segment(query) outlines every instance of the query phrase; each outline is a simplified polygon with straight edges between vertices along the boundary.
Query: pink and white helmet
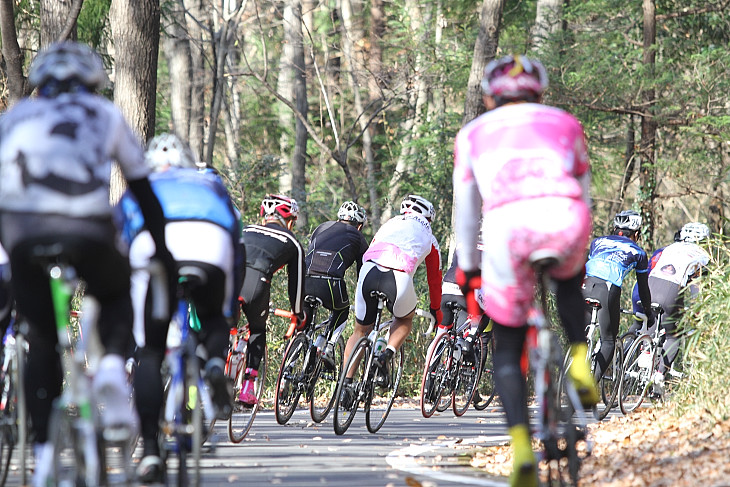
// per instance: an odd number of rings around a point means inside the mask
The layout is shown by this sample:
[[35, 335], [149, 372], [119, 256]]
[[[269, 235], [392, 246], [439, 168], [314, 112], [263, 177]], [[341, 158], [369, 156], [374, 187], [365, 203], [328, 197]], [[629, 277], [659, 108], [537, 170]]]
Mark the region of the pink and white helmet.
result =
[[537, 60], [520, 55], [508, 55], [498, 60], [494, 60], [487, 64], [484, 70], [484, 74], [481, 85], [484, 94], [495, 97], [506, 99], [521, 99], [532, 96], [540, 96], [548, 85], [548, 77], [544, 66]]

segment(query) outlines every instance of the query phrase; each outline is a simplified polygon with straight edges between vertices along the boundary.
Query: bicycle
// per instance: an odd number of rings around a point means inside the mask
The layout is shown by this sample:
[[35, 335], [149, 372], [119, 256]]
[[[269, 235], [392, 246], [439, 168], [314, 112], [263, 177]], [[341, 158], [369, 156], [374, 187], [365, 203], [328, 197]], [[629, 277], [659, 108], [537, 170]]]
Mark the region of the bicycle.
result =
[[[267, 376], [268, 352], [265, 347], [263, 358], [260, 363], [259, 372], [254, 381], [254, 394], [257, 400], [255, 405], [246, 405], [234, 400], [234, 410], [228, 422], [228, 435], [231, 442], [236, 443], [242, 442], [249, 432], [260, 406], [265, 386], [265, 381]], [[231, 330], [231, 338], [228, 357], [226, 363], [226, 373], [233, 383], [233, 390], [234, 398], [238, 397], [243, 386], [245, 373], [247, 366], [246, 362], [248, 342], [250, 331], [247, 323], [240, 328]], [[272, 307], [269, 312], [276, 316], [289, 318], [291, 323], [285, 335], [285, 340], [289, 340], [296, 328], [296, 317], [292, 312]]]
[[[275, 401], [275, 414], [277, 422], [282, 425], [288, 422], [298, 404], [300, 396], [304, 394], [309, 405], [311, 419], [317, 423], [322, 422], [329, 413], [334, 403], [344, 347], [344, 341], [341, 336], [333, 337], [334, 328], [328, 319], [297, 333], [287, 346], [277, 379]], [[321, 299], [307, 294], [304, 301], [312, 307], [311, 323], [315, 322], [317, 310], [322, 304]], [[331, 364], [326, 361], [332, 360]]]
[[473, 406], [475, 410], [481, 411], [487, 408], [491, 403], [496, 395], [496, 391], [494, 379], [494, 367], [493, 363], [494, 345], [494, 341], [492, 331], [492, 323], [491, 321], [484, 331], [478, 335], [479, 345], [481, 348], [481, 361], [480, 376], [473, 400]]
[[[69, 331], [71, 314], [71, 300], [79, 282], [74, 267], [66, 261], [64, 248], [61, 244], [37, 245], [32, 252], [32, 258], [46, 269], [49, 279], [65, 386], [61, 394], [53, 403], [49, 428], [49, 440], [53, 446], [53, 465], [51, 474], [56, 485], [84, 485], [88, 487], [100, 485], [106, 482], [106, 447], [111, 446], [120, 446], [123, 460], [131, 459], [131, 448], [127, 434], [119, 435], [118, 431], [110, 429], [101, 430], [98, 426], [98, 408], [90, 396], [91, 382], [86, 370], [86, 357], [84, 340], [75, 341]], [[134, 477], [131, 461], [124, 461], [124, 472], [127, 482]], [[83, 303], [95, 302], [92, 297], [86, 296]]]
[[[334, 410], [334, 430], [337, 435], [343, 435], [352, 423], [360, 403], [362, 402], [366, 419], [366, 425], [369, 432], [376, 433], [383, 425], [392, 407], [403, 372], [403, 358], [402, 347], [396, 351], [387, 366], [388, 375], [380, 375], [374, 362], [375, 355], [380, 352], [380, 345], [384, 349], [392, 320], [381, 322], [382, 312], [388, 301], [387, 295], [378, 291], [372, 291], [370, 295], [379, 301], [373, 330], [355, 344], [338, 381]], [[352, 382], [348, 384], [344, 383], [349, 370], [353, 373]], [[348, 397], [342, 397], [346, 389]], [[379, 342], [377, 350], [375, 342]]]
[[625, 354], [625, 359], [618, 392], [619, 400], [619, 406], [623, 414], [627, 414], [638, 408], [642, 403], [650, 387], [654, 385], [660, 361], [662, 360], [661, 347], [663, 343], [665, 331], [661, 323], [664, 311], [662, 307], [656, 303], [652, 303], [652, 310], [655, 316], [655, 324], [652, 330], [647, 329], [647, 323], [645, 319], [641, 328], [637, 331], [634, 339]]
[[26, 464], [27, 460], [26, 449], [28, 434], [28, 426], [27, 411], [25, 403], [25, 390], [23, 386], [25, 357], [28, 350], [28, 344], [25, 340], [23, 329], [28, 327], [25, 323], [21, 323], [13, 316], [2, 341], [2, 362], [0, 369], [0, 485], [5, 485], [10, 468], [10, 463], [14, 448], [18, 445], [19, 453], [19, 466], [21, 486], [28, 483]]
[[535, 394], [538, 406], [538, 415], [535, 436], [541, 445], [540, 458], [546, 465], [549, 482], [558, 479], [560, 485], [570, 484], [577, 485], [579, 472], [582, 461], [578, 446], [580, 442], [585, 442], [585, 453], [590, 454], [593, 445], [587, 434], [587, 420], [577, 392], [570, 380], [560, 382], [565, 373], [565, 361], [561, 346], [550, 322], [547, 296], [550, 279], [546, 271], [558, 262], [555, 258], [548, 256], [530, 259], [537, 278], [537, 289], [534, 302], [528, 314], [528, 325], [526, 347], [529, 366], [534, 380]]
[[193, 485], [200, 485], [200, 464], [204, 440], [205, 420], [212, 420], [215, 416], [213, 403], [200, 371], [200, 359], [196, 352], [199, 345], [193, 330], [201, 328], [191, 297], [193, 289], [204, 284], [208, 278], [204, 270], [191, 264], [178, 269], [178, 306], [172, 321], [173, 333], [179, 332], [179, 340], [168, 340], [168, 348], [165, 361], [166, 371], [169, 377], [166, 383], [161, 430], [161, 450], [166, 477], [170, 467], [168, 460], [172, 456], [177, 457], [177, 485], [181, 487], [190, 485], [188, 462], [188, 454], [192, 455]]
[[[473, 356], [468, 358], [463, 355], [462, 349], [464, 345], [465, 335], [471, 325], [469, 320], [464, 321], [458, 328], [455, 324], [459, 313], [465, 311], [464, 307], [455, 302], [450, 301], [445, 304], [452, 312], [454, 317], [454, 324], [444, 333], [430, 345], [422, 378], [421, 386], [420, 403], [422, 415], [426, 418], [431, 417], [440, 406], [447, 408], [450, 403], [456, 416], [462, 416], [467, 410], [472, 401], [479, 382], [482, 359], [482, 351], [481, 342], [472, 344]], [[445, 395], [449, 397], [448, 401], [441, 399]]]

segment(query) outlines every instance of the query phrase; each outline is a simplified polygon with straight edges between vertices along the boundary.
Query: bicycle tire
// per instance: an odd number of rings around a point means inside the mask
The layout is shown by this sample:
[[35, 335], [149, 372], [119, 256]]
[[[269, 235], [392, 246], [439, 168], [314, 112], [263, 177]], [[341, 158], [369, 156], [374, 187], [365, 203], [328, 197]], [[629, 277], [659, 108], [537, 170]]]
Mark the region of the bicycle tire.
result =
[[2, 375], [2, 381], [0, 384], [0, 404], [2, 407], [0, 414], [0, 486], [4, 486], [7, 480], [10, 463], [17, 438], [17, 407], [16, 384], [14, 378], [14, 359], [9, 358], [8, 367], [1, 371]]
[[482, 361], [479, 384], [474, 398], [473, 403], [475, 410], [481, 411], [488, 407], [495, 397], [496, 391], [494, 380], [493, 349], [493, 341], [491, 333], [487, 335], [483, 333], [479, 335], [482, 352]]
[[[97, 445], [85, 445], [90, 448], [85, 452], [83, 433], [77, 426], [79, 419], [76, 412], [66, 408], [54, 408], [51, 415], [50, 426], [50, 440], [53, 446], [53, 468], [52, 472], [54, 484], [59, 486], [72, 485], [84, 487], [90, 484], [99, 485], [99, 471], [94, 472], [92, 466], [87, 465], [86, 453], [98, 454]], [[96, 438], [96, 433], [89, 434], [89, 439]]]
[[307, 382], [306, 372], [305, 368], [309, 357], [311, 341], [305, 333], [299, 333], [288, 343], [277, 378], [275, 393], [275, 417], [277, 422], [282, 425], [287, 423], [296, 409], [301, 393]]
[[313, 421], [317, 423], [324, 421], [333, 407], [335, 402], [336, 393], [338, 382], [342, 369], [345, 344], [343, 337], [339, 336], [334, 348], [335, 370], [326, 370], [323, 364], [323, 360], [319, 359], [320, 365], [312, 389], [312, 393], [310, 399], [310, 414]]
[[656, 367], [656, 348], [653, 343], [651, 336], [645, 334], [634, 340], [625, 357], [621, 379], [618, 392], [620, 409], [623, 414], [627, 414], [635, 410], [642, 404], [651, 383], [651, 378]]
[[420, 404], [421, 412], [424, 418], [430, 418], [437, 409], [445, 390], [448, 389], [448, 372], [452, 355], [451, 341], [448, 334], [444, 333], [430, 346], [425, 363], [422, 377], [420, 395]]
[[455, 382], [452, 394], [452, 409], [455, 416], [460, 417], [464, 415], [472, 403], [480, 380], [481, 348], [478, 343], [473, 345], [474, 358], [474, 362], [467, 362], [463, 358], [455, 364], [458, 368], [455, 372]]
[[[388, 364], [389, 378], [385, 385], [378, 384], [373, 375], [374, 380], [369, 381], [371, 393], [366, 394], [365, 409], [365, 416], [367, 429], [371, 433], [375, 433], [381, 429], [388, 416], [394, 402], [402, 376], [404, 358], [401, 346], [395, 353]], [[374, 371], [371, 364], [371, 372], [375, 372]]]
[[[234, 443], [240, 443], [246, 436], [250, 430], [257, 412], [261, 405], [261, 399], [265, 388], [266, 372], [268, 361], [268, 350], [265, 349], [264, 356], [261, 361], [259, 367], [259, 373], [255, 380], [255, 395], [257, 399], [257, 403], [252, 407], [247, 407], [235, 400], [234, 410], [228, 422], [228, 433], [230, 441]], [[246, 369], [246, 361], [244, 352], [236, 379], [234, 390], [234, 400], [238, 397], [241, 389], [243, 377]]]
[[622, 343], [620, 339], [617, 341], [612, 360], [605, 371], [603, 376], [600, 380], [599, 385], [603, 406], [599, 402], [593, 409], [593, 415], [599, 421], [604, 419], [610, 412], [612, 408], [618, 406], [617, 400], [618, 392], [622, 371], [624, 357]]
[[[333, 424], [334, 430], [337, 435], [343, 435], [350, 426], [357, 412], [363, 394], [367, 393], [365, 381], [371, 379], [366, 376], [367, 368], [372, 361], [371, 355], [372, 351], [372, 345], [367, 337], [362, 337], [356, 344], [342, 370], [335, 395], [334, 415]], [[352, 384], [348, 387], [352, 393], [354, 400], [353, 404], [343, 404], [343, 391], [345, 387], [344, 381], [348, 370], [354, 369]]]

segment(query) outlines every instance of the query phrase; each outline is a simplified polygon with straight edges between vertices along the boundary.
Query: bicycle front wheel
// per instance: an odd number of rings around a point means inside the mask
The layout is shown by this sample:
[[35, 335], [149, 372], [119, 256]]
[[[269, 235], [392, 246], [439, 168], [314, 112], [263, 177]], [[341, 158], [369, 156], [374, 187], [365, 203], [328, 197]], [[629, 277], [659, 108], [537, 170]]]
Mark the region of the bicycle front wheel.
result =
[[481, 360], [481, 348], [478, 342], [473, 345], [474, 355], [472, 362], [463, 359], [454, 364], [458, 367], [456, 371], [456, 381], [452, 395], [452, 407], [454, 414], [458, 417], [463, 416], [472, 402], [479, 383], [479, 379]]
[[635, 340], [626, 353], [624, 361], [622, 377], [619, 386], [618, 394], [619, 398], [619, 406], [623, 414], [627, 414], [633, 411], [641, 405], [651, 383], [652, 376], [657, 365], [656, 349], [650, 336], [645, 334]]
[[[261, 360], [257, 376], [254, 382], [254, 389], [257, 400], [256, 404], [252, 406], [247, 406], [235, 400], [234, 410], [228, 422], [228, 433], [230, 441], [234, 443], [240, 443], [245, 438], [251, 427], [256, 414], [259, 408], [265, 385], [268, 356], [268, 352], [265, 351], [264, 356]], [[245, 362], [245, 352], [234, 383], [234, 399], [237, 399], [240, 393], [247, 364]]]
[[618, 338], [612, 361], [609, 363], [599, 384], [603, 404], [599, 403], [593, 408], [594, 417], [598, 420], [604, 419], [609, 413], [612, 408], [618, 405], [616, 400], [619, 388], [623, 365], [624, 357], [622, 341]]
[[430, 346], [425, 363], [421, 386], [420, 406], [423, 417], [428, 418], [432, 416], [437, 409], [442, 400], [442, 397], [449, 392], [449, 370], [453, 351], [450, 338], [448, 334], [444, 333]]
[[[366, 387], [366, 375], [369, 358], [372, 349], [372, 345], [367, 337], [363, 337], [357, 343], [348, 359], [340, 377], [335, 395], [334, 416], [333, 424], [335, 433], [340, 436], [345, 433], [351, 424], [357, 411], [358, 406]], [[353, 371], [352, 382], [344, 383], [348, 371]]]
[[344, 350], [345, 346], [344, 339], [340, 336], [334, 346], [334, 368], [329, 370], [323, 360], [320, 358], [320, 364], [310, 398], [310, 413], [313, 421], [319, 423], [325, 419], [334, 405], [338, 381], [342, 369]]
[[[373, 381], [370, 383], [371, 391], [367, 396], [365, 404], [366, 424], [368, 431], [375, 434], [383, 425], [393, 405], [402, 376], [404, 359], [401, 345], [387, 364], [387, 368], [388, 374], [384, 377], [373, 376]], [[371, 372], [375, 371], [371, 367]]]
[[473, 403], [475, 409], [479, 411], [484, 410], [492, 401], [495, 395], [496, 390], [494, 382], [493, 347], [493, 342], [491, 333], [489, 334], [480, 334], [479, 337], [481, 348], [481, 369], [479, 382], [474, 396]]
[[277, 380], [275, 402], [275, 416], [278, 423], [283, 425], [288, 422], [296, 408], [306, 379], [306, 365], [309, 357], [310, 341], [306, 334], [299, 333], [290, 341], [283, 358]]
[[0, 485], [4, 486], [6, 482], [13, 450], [18, 436], [17, 427], [17, 420], [16, 385], [14, 381], [12, 367], [2, 370], [2, 381], [0, 385]]

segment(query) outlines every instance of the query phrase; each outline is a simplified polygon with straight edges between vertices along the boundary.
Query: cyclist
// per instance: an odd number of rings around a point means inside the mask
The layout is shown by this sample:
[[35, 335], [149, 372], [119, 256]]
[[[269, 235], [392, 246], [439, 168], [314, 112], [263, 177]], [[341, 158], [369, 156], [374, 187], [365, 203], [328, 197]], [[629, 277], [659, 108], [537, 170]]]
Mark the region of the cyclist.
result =
[[250, 331], [248, 343], [244, 381], [237, 401], [247, 406], [253, 406], [258, 402], [254, 393], [255, 379], [258, 375], [258, 370], [265, 353], [266, 341], [266, 323], [269, 311], [270, 292], [271, 280], [275, 272], [286, 265], [288, 273], [288, 292], [291, 308], [298, 320], [298, 329], [302, 329], [306, 323], [303, 309], [304, 287], [304, 250], [291, 230], [298, 216], [299, 209], [296, 200], [287, 196], [269, 193], [262, 201], [260, 212], [262, 219], [261, 224], [248, 225], [243, 229], [241, 240], [246, 250], [246, 268], [244, 280], [240, 293], [242, 300], [242, 310], [248, 320]]
[[[165, 133], [151, 139], [144, 157], [154, 172], [150, 177], [152, 187], [161, 204], [167, 221], [165, 230], [168, 247], [177, 261], [179, 269], [185, 266], [193, 266], [205, 272], [205, 282], [193, 290], [192, 300], [201, 325], [199, 337], [207, 352], [208, 359], [205, 365], [205, 377], [211, 388], [217, 419], [226, 419], [231, 414], [232, 404], [224, 371], [229, 332], [237, 300], [236, 265], [243, 266], [243, 259], [236, 254], [243, 248], [239, 246], [240, 225], [238, 215], [220, 178], [211, 172], [199, 173], [189, 147], [177, 135]], [[120, 201], [119, 208], [123, 214], [125, 235], [130, 244], [130, 261], [133, 269], [132, 292], [135, 315], [134, 329], [139, 361], [134, 379], [136, 405], [140, 418], [143, 443], [143, 457], [137, 469], [140, 482], [160, 482], [164, 480], [158, 440], [160, 411], [163, 403], [163, 384], [161, 368], [165, 355], [169, 320], [158, 321], [151, 316], [151, 304], [154, 299], [148, 268], [149, 260], [154, 251], [154, 244], [145, 228], [134, 194], [126, 193]]]
[[[557, 257], [558, 264], [548, 271], [557, 285], [557, 307], [574, 359], [569, 373], [585, 407], [591, 406], [599, 400], [596, 387], [585, 360], [584, 312], [585, 306], [580, 290], [585, 248], [589, 239], [591, 224], [589, 194], [590, 174], [584, 132], [576, 118], [562, 110], [541, 104], [541, 96], [548, 83], [546, 71], [539, 61], [519, 55], [510, 55], [487, 64], [481, 86], [487, 112], [463, 127], [456, 137], [454, 175], [456, 250], [459, 260], [457, 278], [470, 310], [477, 310], [473, 291], [482, 287], [487, 308], [493, 321], [495, 382], [505, 410], [514, 453], [514, 464], [510, 485], [523, 487], [537, 485], [536, 461], [531, 446], [528, 424], [526, 383], [520, 365], [527, 328], [527, 313], [532, 303], [535, 277], [529, 261], [545, 256]], [[477, 248], [481, 222], [485, 250], [480, 254]]]
[[584, 296], [599, 300], [602, 306], [598, 313], [598, 317], [601, 336], [601, 347], [594, 373], [595, 379], [600, 380], [613, 357], [619, 328], [620, 314], [620, 299], [623, 280], [634, 269], [639, 295], [647, 316], [649, 326], [653, 325], [654, 319], [651, 309], [651, 294], [648, 284], [648, 255], [637, 243], [640, 233], [642, 219], [638, 212], [631, 210], [626, 210], [615, 215], [613, 234], [594, 239], [590, 246], [588, 258], [585, 266], [586, 275], [583, 287]]
[[[363, 265], [359, 274], [355, 300], [356, 321], [353, 332], [346, 345], [345, 358], [349, 355], [358, 341], [373, 329], [378, 301], [369, 294], [375, 289], [386, 294], [388, 298], [388, 308], [394, 318], [386, 347], [374, 360], [383, 378], [387, 381], [388, 376], [387, 363], [404, 342], [412, 329], [412, 322], [417, 303], [417, 297], [414, 286], [413, 277], [419, 265], [425, 261], [430, 301], [430, 311], [439, 325], [443, 317], [440, 307], [441, 295], [441, 257], [438, 243], [432, 232], [430, 223], [436, 214], [432, 203], [420, 196], [408, 195], [402, 201], [399, 214], [383, 224], [373, 238], [370, 246], [363, 256]], [[345, 407], [350, 406], [354, 398], [351, 390], [346, 386], [343, 390]], [[352, 382], [352, 371], [347, 371], [346, 385]]]
[[[684, 298], [681, 292], [688, 284], [691, 298], [695, 298], [698, 292], [697, 284], [692, 281], [700, 276], [710, 259], [709, 255], [698, 243], [706, 240], [710, 234], [709, 228], [704, 223], [696, 222], [691, 222], [684, 225], [679, 232], [679, 241], [671, 244], [663, 249], [648, 277], [648, 285], [651, 291], [652, 300], [662, 306], [664, 313], [662, 324], [665, 330], [665, 340], [662, 345], [663, 353], [663, 359], [654, 378], [655, 384], [655, 392], [662, 394], [666, 371], [671, 367], [678, 353], [680, 344], [680, 338], [677, 333], [677, 325], [684, 307]], [[636, 331], [637, 326], [632, 326], [631, 331]]]
[[[355, 262], [359, 274], [363, 255], [369, 246], [361, 231], [367, 219], [364, 210], [354, 202], [348, 200], [339, 207], [336, 221], [328, 221], [318, 226], [312, 234], [305, 258], [306, 273], [305, 286], [307, 294], [321, 298], [324, 307], [331, 311], [328, 325], [335, 329], [323, 356], [328, 367], [334, 367], [334, 357], [333, 350], [334, 344], [344, 329], [349, 312], [350, 303], [344, 276], [347, 269]], [[306, 303], [304, 308], [306, 316], [312, 316], [313, 309]]]
[[119, 435], [132, 433], [136, 420], [130, 399], [124, 360], [132, 335], [132, 308], [130, 296], [130, 269], [128, 259], [119, 248], [109, 200], [111, 160], [117, 161], [132, 193], [138, 201], [156, 247], [155, 256], [173, 276], [175, 263], [165, 245], [162, 209], [149, 184], [143, 149], [121, 113], [113, 104], [95, 93], [106, 83], [107, 77], [100, 56], [85, 44], [65, 42], [51, 45], [37, 55], [30, 67], [29, 80], [39, 96], [19, 101], [0, 118], [0, 229], [3, 245], [10, 255], [13, 292], [18, 312], [26, 318], [30, 329], [26, 380], [27, 402], [33, 428], [36, 458], [34, 485], [45, 485], [53, 460], [53, 447], [48, 442], [48, 425], [53, 400], [60, 395], [63, 379], [48, 273], [33, 255], [36, 247], [55, 245], [63, 250], [63, 257], [85, 282], [87, 295], [95, 296], [100, 305], [98, 328], [104, 352], [93, 381], [93, 397], [103, 405], [101, 425]]

